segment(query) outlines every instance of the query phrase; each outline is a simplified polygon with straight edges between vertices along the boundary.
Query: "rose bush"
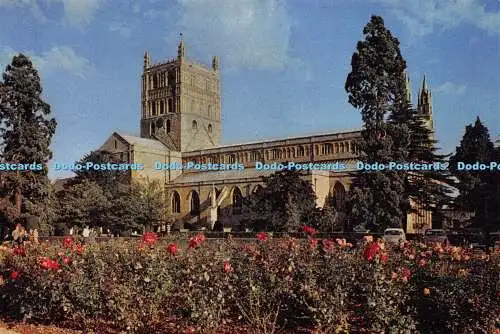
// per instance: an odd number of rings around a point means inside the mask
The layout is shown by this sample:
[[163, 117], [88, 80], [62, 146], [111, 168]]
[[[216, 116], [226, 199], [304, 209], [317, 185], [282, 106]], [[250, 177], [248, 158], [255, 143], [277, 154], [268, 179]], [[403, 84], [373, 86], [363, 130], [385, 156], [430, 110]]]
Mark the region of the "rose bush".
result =
[[304, 227], [308, 239], [272, 238], [266, 233], [257, 234], [255, 242], [235, 240], [206, 240], [202, 233], [186, 239], [161, 240], [153, 233], [146, 234], [139, 242], [117, 240], [85, 246], [68, 237], [59, 243], [33, 245], [20, 248], [1, 247], [0, 255], [0, 315], [35, 321], [72, 322], [88, 330], [103, 322], [119, 331], [146, 333], [168, 319], [176, 323], [178, 332], [214, 333], [221, 326], [246, 326], [259, 333], [273, 333], [280, 329], [295, 331], [303, 327], [323, 333], [347, 333], [354, 332], [377, 333], [472, 333], [481, 328], [487, 333], [494, 332], [500, 305], [499, 254], [477, 256], [457, 247], [428, 246], [407, 242], [390, 249], [381, 241], [368, 238], [355, 247], [342, 239], [316, 240], [314, 230]]

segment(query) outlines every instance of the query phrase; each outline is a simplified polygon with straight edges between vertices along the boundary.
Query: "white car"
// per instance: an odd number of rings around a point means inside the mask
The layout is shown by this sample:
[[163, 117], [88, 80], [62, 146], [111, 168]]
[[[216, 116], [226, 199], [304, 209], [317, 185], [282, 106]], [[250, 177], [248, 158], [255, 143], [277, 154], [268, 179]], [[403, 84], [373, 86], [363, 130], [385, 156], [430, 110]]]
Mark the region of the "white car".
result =
[[403, 229], [399, 228], [389, 228], [384, 231], [384, 235], [383, 238], [387, 244], [398, 244], [406, 240], [405, 234]]

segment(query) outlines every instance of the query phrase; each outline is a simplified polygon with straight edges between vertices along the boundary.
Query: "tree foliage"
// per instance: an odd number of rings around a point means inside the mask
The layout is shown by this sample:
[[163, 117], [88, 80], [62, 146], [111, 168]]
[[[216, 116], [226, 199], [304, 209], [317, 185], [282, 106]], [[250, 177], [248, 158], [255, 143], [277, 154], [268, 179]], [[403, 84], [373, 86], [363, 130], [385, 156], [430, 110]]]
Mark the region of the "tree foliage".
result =
[[[399, 42], [385, 26], [382, 18], [378, 16], [372, 16], [371, 20], [364, 28], [365, 41], [358, 41], [357, 50], [353, 55], [351, 62], [352, 69], [346, 78], [345, 89], [348, 94], [350, 104], [360, 110], [364, 126], [361, 139], [357, 144], [363, 154], [360, 160], [368, 164], [379, 163], [385, 164], [391, 161], [400, 161], [406, 158], [409, 141], [409, 130], [405, 124], [388, 124], [387, 119], [388, 114], [404, 107], [406, 97], [404, 72], [407, 64], [400, 53]], [[356, 172], [352, 190], [348, 196], [347, 211], [349, 215], [350, 227], [356, 225], [369, 226], [373, 229], [381, 230], [391, 226], [401, 226], [407, 199], [403, 196], [404, 188], [404, 177], [398, 172], [376, 171], [364, 172]]]
[[[83, 169], [74, 171], [76, 175], [74, 182], [78, 183], [86, 180], [97, 183], [109, 196], [115, 193], [127, 182], [128, 171]], [[122, 162], [109, 152], [105, 151], [92, 151], [80, 159], [76, 164], [86, 165], [88, 163], [98, 164], [117, 163]]]
[[283, 232], [295, 231], [299, 229], [300, 224], [310, 224], [316, 210], [316, 197], [310, 182], [303, 180], [300, 172], [293, 170], [284, 170], [275, 173], [268, 177], [263, 178], [264, 183], [263, 188], [259, 188], [256, 193], [250, 196], [245, 199], [245, 214], [246, 218], [254, 228], [261, 230]]
[[58, 202], [57, 221], [59, 225], [64, 225], [68, 228], [75, 226], [80, 227], [88, 226], [109, 229], [115, 233], [121, 233], [126, 231], [141, 230], [145, 227], [157, 226], [165, 218], [166, 204], [163, 188], [159, 181], [143, 180], [135, 181], [129, 185], [123, 185], [111, 195], [97, 182], [84, 179], [80, 182], [71, 184], [68, 188], [57, 193]]
[[48, 210], [51, 189], [47, 174], [48, 170], [46, 164], [52, 158], [52, 153], [49, 147], [57, 125], [55, 119], [50, 117], [51, 111], [50, 105], [43, 100], [40, 76], [29, 58], [22, 54], [13, 57], [12, 62], [6, 67], [0, 87], [0, 147], [2, 162], [10, 163], [37, 164], [42, 165], [42, 170], [29, 170], [6, 172], [2, 173], [2, 195], [12, 200], [8, 201], [14, 204], [16, 218], [25, 218], [31, 216], [41, 216], [46, 220], [42, 223], [47, 224], [49, 216], [40, 214]]
[[490, 162], [498, 159], [498, 155], [490, 138], [487, 127], [482, 124], [478, 116], [474, 125], [470, 124], [466, 126], [464, 135], [455, 153], [450, 159], [450, 169], [458, 181], [456, 186], [459, 190], [459, 195], [455, 200], [454, 204], [455, 208], [464, 211], [475, 212], [475, 218], [474, 225], [478, 227], [498, 229], [500, 213], [499, 207], [500, 203], [499, 190], [499, 179], [498, 175], [495, 171], [483, 170], [473, 170], [467, 171], [458, 169], [458, 163], [470, 164], [481, 163], [489, 165]]

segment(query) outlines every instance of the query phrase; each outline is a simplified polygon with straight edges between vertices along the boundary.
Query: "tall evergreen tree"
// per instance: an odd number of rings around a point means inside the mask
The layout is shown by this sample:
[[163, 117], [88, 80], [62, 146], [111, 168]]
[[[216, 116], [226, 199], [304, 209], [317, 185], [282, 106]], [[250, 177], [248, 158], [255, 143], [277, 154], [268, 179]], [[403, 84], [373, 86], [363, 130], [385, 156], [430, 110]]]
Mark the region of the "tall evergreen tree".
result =
[[[399, 47], [399, 42], [385, 26], [382, 18], [378, 16], [372, 16], [371, 21], [362, 29], [366, 39], [357, 43], [357, 51], [353, 54], [351, 62], [352, 69], [346, 78], [345, 89], [348, 94], [350, 104], [361, 111], [364, 128], [361, 133], [362, 137], [358, 145], [363, 155], [360, 160], [368, 164], [379, 163], [385, 164], [391, 161], [400, 161], [408, 156], [406, 147], [409, 142], [409, 132], [407, 126], [396, 124], [388, 124], [387, 119], [388, 114], [395, 108], [400, 108], [406, 95], [404, 74], [406, 63], [401, 54]], [[353, 184], [352, 191], [348, 194], [347, 203], [350, 225], [360, 225], [377, 230], [382, 230], [388, 227], [401, 226], [404, 215], [403, 209], [407, 200], [404, 196], [404, 179], [399, 172], [383, 171], [362, 172], [354, 174], [355, 180]]]
[[17, 218], [33, 215], [39, 216], [48, 209], [51, 188], [48, 176], [47, 162], [51, 159], [52, 153], [49, 147], [56, 128], [56, 120], [50, 117], [51, 109], [49, 104], [45, 102], [42, 96], [42, 88], [40, 78], [30, 59], [22, 54], [14, 57], [11, 64], [7, 66], [3, 76], [3, 80], [0, 84], [0, 131], [2, 160], [7, 163], [42, 164], [42, 171], [25, 170], [3, 173], [3, 190], [13, 197], [15, 205]]
[[459, 195], [455, 200], [455, 208], [466, 211], [475, 212], [475, 216], [473, 225], [487, 229], [498, 227], [498, 204], [498, 173], [494, 171], [484, 170], [473, 170], [467, 171], [458, 169], [458, 163], [472, 164], [481, 163], [488, 164], [496, 158], [496, 152], [493, 144], [490, 138], [488, 130], [477, 117], [474, 125], [470, 124], [466, 126], [465, 133], [455, 153], [450, 159], [450, 169], [458, 181], [456, 186], [459, 190]]
[[[411, 105], [408, 96], [394, 104], [389, 115], [389, 123], [393, 125], [395, 129], [403, 127], [407, 127], [408, 137], [409, 142], [403, 143], [403, 150], [398, 150], [396, 146], [392, 152], [401, 154], [393, 154], [396, 160], [401, 159], [408, 162], [445, 165], [447, 156], [438, 154], [436, 145], [437, 141], [433, 139], [433, 129], [427, 125], [427, 115], [423, 114], [422, 110], [417, 110]], [[403, 204], [403, 211], [408, 212], [418, 212], [416, 207], [410, 205], [410, 200], [418, 204], [418, 209], [430, 210], [437, 215], [442, 207], [450, 203], [450, 189], [449, 185], [452, 183], [449, 172], [445, 170], [436, 170], [415, 171], [401, 173], [404, 180], [405, 195], [404, 198], [408, 200]], [[395, 137], [394, 132], [392, 135], [395, 143], [401, 143]]]

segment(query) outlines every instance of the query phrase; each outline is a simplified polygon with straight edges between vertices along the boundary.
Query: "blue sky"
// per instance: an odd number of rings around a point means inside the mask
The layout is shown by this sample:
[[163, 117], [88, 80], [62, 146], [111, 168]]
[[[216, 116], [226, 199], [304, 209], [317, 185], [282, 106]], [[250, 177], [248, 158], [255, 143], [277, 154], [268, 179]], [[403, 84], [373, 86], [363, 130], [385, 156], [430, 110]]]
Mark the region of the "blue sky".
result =
[[[386, 24], [400, 40], [412, 82], [414, 102], [424, 73], [433, 92], [435, 125], [440, 146], [445, 153], [453, 150], [463, 134], [465, 125], [472, 122], [478, 114], [495, 137], [500, 135], [500, 0], [205, 0], [0, 0], [0, 64], [2, 71], [18, 51], [31, 56], [41, 73], [46, 101], [50, 104], [59, 125], [52, 145], [54, 162], [71, 163], [102, 144], [114, 130], [138, 134], [140, 86], [143, 54], [148, 49], [154, 62], [175, 56], [179, 32], [183, 32], [188, 57], [209, 64], [212, 54], [221, 56], [222, 81], [223, 143], [227, 144], [271, 137], [291, 136], [361, 127], [360, 113], [348, 104], [344, 84], [356, 42], [363, 38], [362, 29], [372, 14], [382, 15]], [[51, 178], [63, 175], [51, 172]]]

